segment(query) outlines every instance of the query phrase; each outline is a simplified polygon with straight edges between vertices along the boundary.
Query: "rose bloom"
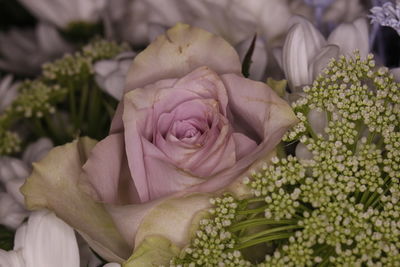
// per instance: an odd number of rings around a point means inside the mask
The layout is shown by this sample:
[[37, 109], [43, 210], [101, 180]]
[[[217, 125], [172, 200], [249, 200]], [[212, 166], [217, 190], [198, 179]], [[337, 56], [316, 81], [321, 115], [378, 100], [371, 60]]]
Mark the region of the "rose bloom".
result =
[[235, 50], [221, 38], [198, 28], [182, 24], [178, 24], [157, 39], [135, 58], [127, 76], [125, 92], [114, 117], [109, 136], [97, 143], [85, 138], [55, 149], [41, 162], [35, 165], [34, 172], [22, 189], [29, 209], [49, 208], [81, 233], [95, 251], [107, 260], [122, 262], [149, 236], [163, 236], [179, 247], [183, 247], [190, 239], [189, 230], [195, 214], [209, 206], [210, 194], [222, 190], [242, 176], [255, 161], [268, 155], [280, 141], [286, 130], [297, 121], [289, 105], [275, 94], [266, 84], [244, 78], [241, 74], [241, 64]]

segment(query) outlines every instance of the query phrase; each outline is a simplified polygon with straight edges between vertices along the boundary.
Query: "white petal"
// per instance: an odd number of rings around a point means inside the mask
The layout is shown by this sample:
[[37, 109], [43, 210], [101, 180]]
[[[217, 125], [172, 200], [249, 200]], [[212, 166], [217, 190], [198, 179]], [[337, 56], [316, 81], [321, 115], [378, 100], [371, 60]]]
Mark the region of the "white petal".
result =
[[14, 200], [18, 202], [21, 206], [24, 206], [24, 198], [22, 194], [19, 189], [24, 184], [25, 180], [26, 179], [9, 179], [5, 184], [6, 189], [8, 194], [13, 197]]
[[395, 81], [400, 82], [400, 67], [396, 67], [398, 68], [394, 68], [390, 70], [394, 77]]
[[13, 197], [6, 193], [0, 193], [0, 224], [2, 224], [13, 229], [15, 229], [20, 226], [23, 220], [28, 216], [28, 212], [19, 204], [14, 199]]
[[0, 267], [25, 267], [24, 261], [22, 256], [21, 251], [7, 251], [0, 249]]
[[4, 183], [11, 179], [20, 178], [24, 178], [24, 179], [29, 176], [30, 170], [27, 164], [25, 163], [21, 160], [16, 158], [7, 157], [3, 156], [5, 157], [0, 157], [0, 181]]
[[122, 266], [118, 263], [108, 263], [103, 266], [104, 267], [120, 267]]
[[368, 28], [367, 22], [365, 18], [361, 18], [356, 20], [352, 23], [343, 23], [338, 26], [330, 35], [328, 39], [328, 43], [338, 45], [340, 48], [341, 54], [348, 55], [352, 55], [355, 50], [359, 50], [361, 55], [364, 57], [366, 57], [369, 51]]
[[290, 87], [296, 92], [296, 88], [305, 85], [310, 84], [312, 81], [309, 79], [307, 54], [306, 43], [304, 39], [304, 34], [303, 30], [299, 24], [295, 24], [290, 30], [286, 38], [283, 48], [283, 54], [282, 61], [283, 69], [288, 80]]
[[35, 142], [28, 145], [23, 155], [23, 161], [29, 164], [41, 160], [50, 150], [54, 146], [52, 142], [49, 138], [40, 138]]
[[318, 111], [317, 109], [313, 109], [308, 113], [307, 117], [313, 131], [317, 134], [326, 135], [325, 130], [324, 130], [327, 126], [328, 122], [327, 115], [325, 111]]
[[312, 159], [313, 157], [313, 155], [307, 148], [303, 143], [298, 143], [296, 147], [295, 154], [298, 159]]
[[55, 267], [79, 267], [79, 252], [75, 234], [72, 228], [61, 220], [57, 218], [54, 214], [47, 211], [38, 211], [32, 213], [28, 221], [26, 232], [25, 241], [23, 248], [23, 256], [26, 263], [26, 267]]
[[319, 74], [323, 71], [322, 70], [326, 68], [331, 59], [336, 58], [339, 54], [339, 47], [335, 45], [328, 45], [324, 47], [319, 51], [319, 52], [311, 61], [308, 67], [309, 71], [309, 79], [313, 81], [317, 76]]

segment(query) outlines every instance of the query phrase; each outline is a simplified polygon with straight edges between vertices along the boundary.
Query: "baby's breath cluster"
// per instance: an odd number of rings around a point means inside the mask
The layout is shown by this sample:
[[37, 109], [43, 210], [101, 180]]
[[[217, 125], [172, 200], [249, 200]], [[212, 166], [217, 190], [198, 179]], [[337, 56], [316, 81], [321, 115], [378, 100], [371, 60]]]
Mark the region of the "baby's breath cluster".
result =
[[211, 267], [218, 266], [222, 267], [235, 266], [251, 266], [250, 262], [243, 259], [241, 252], [235, 249], [236, 239], [234, 235], [229, 231], [229, 227], [231, 226], [237, 215], [238, 202], [231, 195], [224, 195], [224, 196], [211, 199], [211, 202], [215, 207], [209, 210], [209, 218], [205, 218], [200, 220], [198, 229], [195, 233], [191, 243], [188, 247], [184, 248], [180, 256], [171, 260], [171, 266], [178, 267], [193, 267], [198, 266]]
[[7, 130], [0, 129], [0, 155], [6, 155], [16, 153], [20, 151], [21, 147], [21, 140], [19, 136], [15, 133]]
[[43, 117], [46, 114], [51, 114], [55, 112], [55, 104], [61, 101], [66, 96], [67, 92], [66, 88], [62, 88], [58, 85], [48, 85], [39, 80], [33, 81], [26, 81], [18, 88], [20, 93], [18, 97], [12, 104], [9, 110], [5, 112], [10, 112], [19, 117], [30, 118], [34, 117], [39, 118]]
[[55, 81], [59, 83], [61, 82], [65, 84], [71, 84], [71, 82], [81, 82], [89, 76], [93, 74], [93, 70], [92, 66], [95, 61], [112, 58], [118, 54], [129, 49], [126, 45], [119, 45], [113, 42], [102, 40], [96, 40], [83, 47], [82, 51], [74, 53], [73, 55], [69, 54], [66, 55], [62, 58], [51, 63], [43, 64], [43, 74], [44, 78], [50, 81]]
[[[353, 58], [342, 57], [329, 63], [328, 68], [316, 79], [312, 85], [304, 88], [306, 95], [292, 105], [300, 122], [285, 137], [285, 141], [298, 141], [312, 154], [312, 158], [298, 160], [302, 170], [295, 180], [295, 186], [287, 185], [282, 187], [281, 194], [285, 195], [298, 190], [298, 206], [293, 213], [302, 218], [296, 223], [302, 228], [289, 238], [286, 244], [277, 247], [274, 253], [268, 255], [262, 266], [312, 266], [316, 265], [355, 266], [397, 266], [400, 262], [399, 184], [400, 148], [400, 87], [386, 68], [376, 68], [371, 54], [363, 60], [356, 52]], [[249, 183], [256, 197], [263, 191], [270, 191], [271, 185], [276, 173], [287, 166], [287, 161], [275, 160], [268, 173], [263, 170], [255, 173]], [[314, 132], [312, 124], [308, 118], [308, 113], [314, 109], [324, 112], [329, 120], [323, 134]], [[279, 202], [270, 202], [272, 206], [267, 209], [269, 218], [281, 218]]]
[[87, 135], [96, 138], [104, 137], [101, 129], [106, 129], [116, 102], [101, 92], [94, 79], [93, 64], [99, 60], [111, 58], [128, 49], [127, 45], [119, 45], [114, 42], [102, 40], [95, 40], [82, 48], [82, 50], [72, 55], [66, 55], [62, 58], [51, 63], [43, 64], [43, 74], [35, 80], [22, 82], [18, 89], [19, 94], [13, 102], [0, 116], [0, 155], [12, 154], [19, 151], [21, 142], [17, 134], [12, 132], [18, 122], [25, 119], [26, 130], [39, 137], [44, 136], [51, 137], [56, 144], [62, 144], [71, 140], [79, 134]]

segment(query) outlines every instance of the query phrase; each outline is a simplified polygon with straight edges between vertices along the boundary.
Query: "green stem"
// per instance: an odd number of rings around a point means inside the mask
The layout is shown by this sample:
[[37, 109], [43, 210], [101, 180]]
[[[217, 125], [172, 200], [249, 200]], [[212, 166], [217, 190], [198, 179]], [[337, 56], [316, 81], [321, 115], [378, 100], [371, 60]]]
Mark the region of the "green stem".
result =
[[236, 213], [239, 215], [244, 215], [257, 213], [261, 213], [265, 211], [265, 209], [269, 206], [264, 206], [259, 208], [253, 209], [241, 210]]
[[79, 128], [78, 127], [77, 115], [76, 104], [76, 100], [74, 87], [72, 83], [70, 82], [68, 83], [69, 87], [69, 106], [70, 112], [72, 119], [73, 124], [75, 129]]
[[58, 127], [55, 126], [53, 121], [50, 115], [46, 115], [44, 118], [48, 128], [57, 144], [61, 144], [63, 141], [62, 135], [59, 130]]
[[369, 196], [369, 191], [364, 191], [362, 194], [361, 198], [360, 203], [365, 204], [365, 203], [367, 200]]
[[248, 220], [235, 224], [228, 229], [233, 232], [251, 227], [262, 225], [271, 225], [290, 224], [296, 224], [297, 222], [297, 220], [279, 220], [279, 221], [263, 218], [257, 218]]
[[79, 114], [78, 121], [78, 128], [80, 128], [83, 121], [86, 108], [89, 92], [89, 87], [88, 83], [84, 83], [82, 91], [82, 94], [80, 100]]
[[33, 121], [33, 127], [34, 125], [33, 129], [36, 134], [40, 137], [45, 136], [47, 136], [47, 133], [43, 127], [41, 120], [37, 118], [34, 118]]
[[89, 104], [88, 123], [89, 123], [88, 132], [91, 137], [96, 138], [96, 134], [98, 131], [97, 126], [98, 128], [98, 123], [99, 117], [101, 100], [100, 97], [100, 92], [98, 88], [94, 86], [91, 89], [91, 100]]
[[[293, 235], [293, 233], [281, 233], [273, 235], [272, 235], [256, 239], [246, 242], [239, 243], [233, 250], [237, 250], [253, 246], [258, 244], [276, 240], [285, 239], [286, 239]], [[232, 250], [227, 250], [230, 251]]]
[[240, 243], [248, 242], [249, 241], [257, 238], [263, 236], [273, 233], [290, 230], [296, 229], [303, 228], [302, 226], [294, 225], [291, 225], [287, 226], [278, 227], [270, 229], [269, 229], [253, 234], [252, 235], [243, 237], [239, 239], [240, 241]]

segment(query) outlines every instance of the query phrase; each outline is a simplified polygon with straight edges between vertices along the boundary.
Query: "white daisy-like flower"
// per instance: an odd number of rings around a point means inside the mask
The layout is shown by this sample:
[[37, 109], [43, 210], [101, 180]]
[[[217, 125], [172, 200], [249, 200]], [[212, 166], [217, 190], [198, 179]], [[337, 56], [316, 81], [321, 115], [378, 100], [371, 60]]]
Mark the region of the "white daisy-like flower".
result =
[[50, 23], [60, 28], [66, 28], [70, 23], [77, 22], [88, 22], [95, 23], [100, 19], [101, 13], [106, 5], [107, 1], [105, 0], [33, 0], [18, 0], [37, 17], [42, 20]]
[[0, 69], [10, 72], [27, 75], [35, 75], [40, 73], [41, 64], [55, 59], [67, 52], [72, 50], [71, 46], [63, 40], [55, 28], [45, 23], [39, 23], [35, 29], [19, 29], [15, 28], [5, 33], [0, 33]]

